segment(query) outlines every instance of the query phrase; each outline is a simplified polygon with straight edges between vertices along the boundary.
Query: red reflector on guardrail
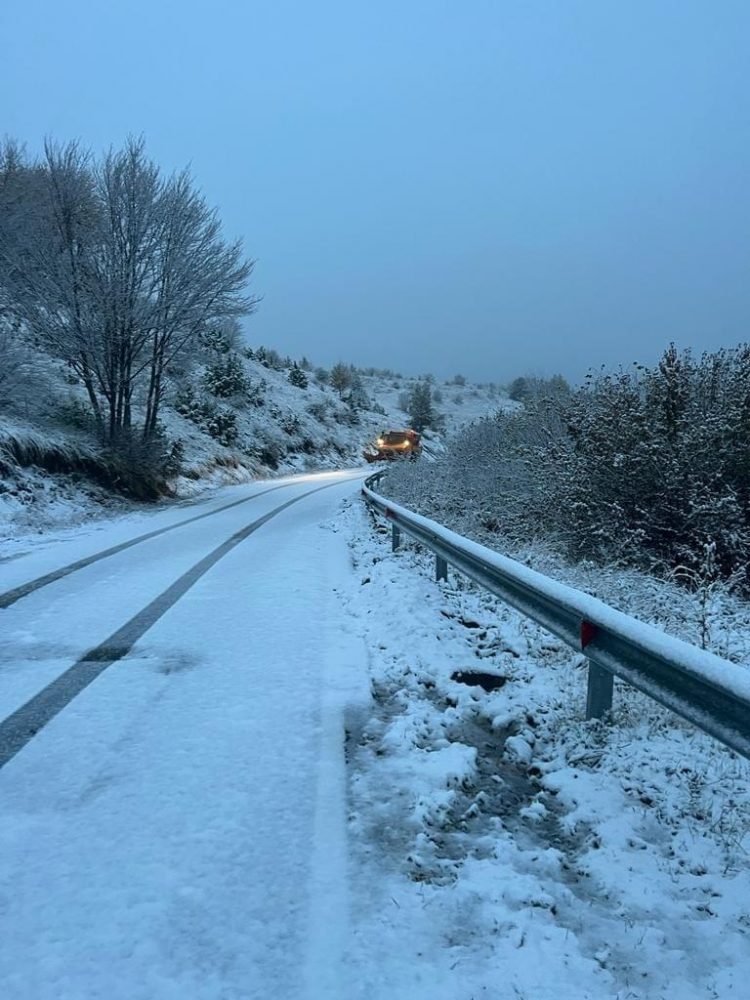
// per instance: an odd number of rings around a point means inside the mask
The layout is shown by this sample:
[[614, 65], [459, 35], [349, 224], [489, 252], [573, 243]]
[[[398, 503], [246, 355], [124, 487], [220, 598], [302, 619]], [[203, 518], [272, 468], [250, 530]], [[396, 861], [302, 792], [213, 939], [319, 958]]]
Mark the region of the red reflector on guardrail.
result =
[[597, 626], [592, 623], [582, 619], [580, 629], [580, 635], [581, 649], [584, 650], [589, 643], [595, 638], [597, 631]]

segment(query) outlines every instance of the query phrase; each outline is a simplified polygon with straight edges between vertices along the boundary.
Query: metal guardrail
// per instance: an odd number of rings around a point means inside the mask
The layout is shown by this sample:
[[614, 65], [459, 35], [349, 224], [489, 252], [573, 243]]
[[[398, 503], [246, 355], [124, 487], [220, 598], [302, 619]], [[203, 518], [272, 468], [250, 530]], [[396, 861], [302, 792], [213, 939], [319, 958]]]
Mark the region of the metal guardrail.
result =
[[385, 498], [373, 490], [385, 472], [379, 471], [366, 480], [362, 491], [365, 501], [391, 521], [393, 550], [399, 547], [402, 532], [436, 553], [436, 579], [447, 579], [448, 564], [564, 641], [567, 645], [585, 654], [589, 662], [586, 718], [602, 718], [612, 708], [613, 676], [617, 676], [742, 755], [750, 759], [750, 670], [700, 649], [614, 609], [595, 598], [553, 580], [460, 535]]

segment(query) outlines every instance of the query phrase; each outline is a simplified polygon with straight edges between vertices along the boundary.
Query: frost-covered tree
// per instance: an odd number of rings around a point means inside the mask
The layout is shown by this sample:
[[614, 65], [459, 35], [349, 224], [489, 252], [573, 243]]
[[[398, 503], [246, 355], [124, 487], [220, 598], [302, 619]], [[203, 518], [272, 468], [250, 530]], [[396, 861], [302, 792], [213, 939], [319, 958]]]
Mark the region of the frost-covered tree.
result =
[[356, 409], [365, 409], [369, 407], [371, 402], [361, 377], [357, 371], [352, 376], [350, 385], [349, 398], [350, 406]]
[[245, 259], [241, 241], [228, 243], [224, 240], [217, 212], [209, 207], [186, 171], [169, 179], [164, 185], [159, 205], [161, 222], [152, 269], [153, 288], [150, 292], [151, 306], [148, 351], [148, 386], [144, 431], [146, 435], [154, 433], [164, 392], [164, 375], [171, 362], [183, 352], [191, 348], [198, 333], [212, 323], [223, 323], [254, 311], [258, 300], [246, 294], [245, 289], [255, 262]]
[[250, 382], [241, 359], [238, 355], [232, 352], [218, 357], [215, 361], [206, 366], [204, 377], [205, 386], [212, 395], [221, 398], [227, 398], [245, 393], [250, 387]]
[[146, 155], [142, 140], [129, 140], [123, 150], [110, 152], [98, 163], [78, 144], [47, 143], [43, 161], [19, 167], [16, 156], [3, 156], [3, 200], [15, 207], [0, 219], [0, 281], [5, 309], [34, 340], [73, 369], [85, 389], [101, 436], [113, 444], [135, 430], [135, 400], [143, 398], [139, 432], [146, 440], [158, 434], [158, 417], [168, 368], [193, 348], [201, 331], [252, 310], [256, 301], [243, 293], [253, 265], [244, 259], [240, 243], [225, 243], [216, 213], [208, 207], [187, 173], [166, 178]]
[[301, 389], [305, 389], [309, 386], [308, 377], [305, 371], [295, 363], [290, 370], [288, 376], [288, 381], [294, 386]]
[[409, 405], [408, 410], [411, 427], [420, 433], [427, 427], [432, 426], [435, 420], [435, 414], [432, 402], [432, 391], [429, 383], [425, 381], [415, 383], [409, 394]]
[[508, 388], [508, 395], [510, 399], [519, 402], [523, 402], [527, 394], [528, 389], [527, 385], [527, 381], [525, 377], [521, 376], [514, 379], [510, 384]]
[[337, 362], [330, 371], [330, 376], [329, 380], [331, 387], [339, 393], [339, 397], [343, 398], [345, 391], [351, 386], [352, 378], [352, 374], [350, 368], [342, 362]]
[[92, 276], [95, 264], [93, 249], [97, 241], [98, 215], [90, 157], [75, 143], [61, 149], [48, 143], [44, 162], [20, 166], [13, 156], [5, 173], [3, 210], [0, 214], [0, 280], [6, 313], [31, 337], [67, 363], [84, 385], [97, 422], [103, 428], [104, 418], [94, 358], [97, 345], [97, 297]]

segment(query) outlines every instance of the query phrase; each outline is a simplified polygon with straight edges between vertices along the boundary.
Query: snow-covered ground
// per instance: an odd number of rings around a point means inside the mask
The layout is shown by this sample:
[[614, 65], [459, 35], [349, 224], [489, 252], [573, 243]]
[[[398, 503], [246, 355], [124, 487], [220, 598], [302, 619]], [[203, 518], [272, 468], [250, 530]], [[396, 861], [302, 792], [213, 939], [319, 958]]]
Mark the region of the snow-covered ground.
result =
[[[0, 609], [4, 640], [0, 663], [0, 752], [6, 718], [81, 660], [112, 657], [110, 638], [151, 608], [153, 622], [120, 657], [56, 714], [0, 770], [0, 996], [9, 1000], [177, 999], [456, 1000], [475, 998], [686, 1000], [744, 997], [750, 973], [747, 764], [634, 693], [617, 687], [614, 725], [582, 722], [586, 674], [581, 659], [514, 613], [457, 579], [436, 585], [431, 561], [408, 546], [392, 555], [389, 534], [366, 511], [357, 495], [362, 472], [302, 476], [223, 488], [207, 498], [46, 536], [0, 563], [0, 594], [153, 531], [170, 529], [74, 571]], [[480, 669], [499, 679], [492, 693], [451, 679], [454, 672]]]
[[[372, 876], [359, 900], [358, 953], [371, 959], [369, 996], [414, 998], [524, 997], [706, 1000], [744, 995], [750, 970], [749, 764], [618, 683], [613, 726], [583, 722], [586, 681], [584, 659], [491, 597], [454, 577], [446, 584], [433, 583], [434, 559], [407, 547], [392, 555], [389, 532], [356, 504], [347, 512], [360, 587], [351, 600], [351, 615], [365, 634], [374, 704], [350, 739], [353, 851]], [[453, 673], [480, 670], [495, 676], [500, 687], [491, 692], [451, 680]]]

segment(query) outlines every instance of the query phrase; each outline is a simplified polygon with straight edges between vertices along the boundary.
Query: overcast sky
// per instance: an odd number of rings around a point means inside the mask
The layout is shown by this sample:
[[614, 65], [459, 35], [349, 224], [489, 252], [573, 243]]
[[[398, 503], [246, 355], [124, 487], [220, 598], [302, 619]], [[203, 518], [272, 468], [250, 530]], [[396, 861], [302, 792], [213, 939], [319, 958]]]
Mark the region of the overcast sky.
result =
[[580, 377], [588, 367], [654, 360], [668, 341], [707, 350], [750, 339], [750, 4], [747, 0], [546, 0], [430, 0], [297, 0], [3, 0], [0, 4], [0, 130], [26, 141], [33, 151], [45, 135], [79, 139], [98, 150], [143, 132], [152, 156], [169, 170], [189, 164], [210, 202], [219, 206], [228, 236], [241, 236], [257, 263], [253, 289], [264, 301], [247, 325], [249, 340], [328, 365], [340, 358], [362, 365], [502, 381], [527, 372]]

